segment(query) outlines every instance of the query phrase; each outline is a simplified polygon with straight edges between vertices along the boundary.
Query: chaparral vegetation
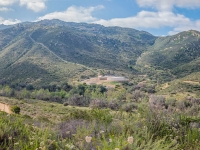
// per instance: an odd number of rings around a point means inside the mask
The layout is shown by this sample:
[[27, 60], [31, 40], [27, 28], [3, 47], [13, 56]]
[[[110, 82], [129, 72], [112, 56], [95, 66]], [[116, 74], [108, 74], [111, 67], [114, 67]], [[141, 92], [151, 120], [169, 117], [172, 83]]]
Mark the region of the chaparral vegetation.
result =
[[100, 25], [80, 23], [68, 23], [57, 20], [45, 20], [37, 22], [20, 24], [6, 27], [0, 31], [0, 150], [196, 150], [200, 149], [200, 80], [199, 75], [200, 69], [199, 65], [200, 55], [199, 51], [200, 35], [199, 31], [185, 31], [173, 36], [157, 37], [146, 32], [132, 29], [116, 27], [105, 27]]

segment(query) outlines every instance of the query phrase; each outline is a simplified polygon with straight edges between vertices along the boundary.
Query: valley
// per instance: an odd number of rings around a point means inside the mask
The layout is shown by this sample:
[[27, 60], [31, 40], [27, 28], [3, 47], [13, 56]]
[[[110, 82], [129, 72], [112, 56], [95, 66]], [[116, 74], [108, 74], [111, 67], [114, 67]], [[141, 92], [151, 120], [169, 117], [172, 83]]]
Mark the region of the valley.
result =
[[198, 150], [200, 146], [200, 43], [200, 32], [193, 30], [185, 31], [171, 36], [159, 37], [146, 32], [128, 28], [114, 27], [105, 27], [101, 25], [93, 24], [66, 22], [54, 19], [23, 23], [10, 26], [0, 26], [0, 102], [2, 107], [8, 106], [9, 113], [2, 108], [0, 114], [0, 150], [37, 150], [109, 150], [117, 149], [124, 150], [147, 150], [151, 149], [160, 150], [177, 150], [181, 149], [188, 150]]

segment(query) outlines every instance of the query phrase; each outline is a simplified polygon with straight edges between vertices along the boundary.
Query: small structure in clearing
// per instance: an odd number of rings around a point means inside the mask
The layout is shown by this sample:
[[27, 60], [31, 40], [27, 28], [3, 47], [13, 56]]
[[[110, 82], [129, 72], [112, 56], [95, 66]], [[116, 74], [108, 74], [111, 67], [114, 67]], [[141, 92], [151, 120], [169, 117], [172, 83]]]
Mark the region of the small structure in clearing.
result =
[[127, 78], [119, 76], [107, 76], [99, 75], [99, 76], [95, 78], [91, 78], [83, 81], [81, 82], [88, 84], [88, 85], [95, 84], [103, 84], [108, 87], [113, 87], [114, 89], [115, 85], [109, 83], [114, 82], [125, 82], [129, 81]]
[[125, 82], [129, 80], [124, 77], [116, 76], [98, 76], [98, 80], [105, 80], [111, 82]]

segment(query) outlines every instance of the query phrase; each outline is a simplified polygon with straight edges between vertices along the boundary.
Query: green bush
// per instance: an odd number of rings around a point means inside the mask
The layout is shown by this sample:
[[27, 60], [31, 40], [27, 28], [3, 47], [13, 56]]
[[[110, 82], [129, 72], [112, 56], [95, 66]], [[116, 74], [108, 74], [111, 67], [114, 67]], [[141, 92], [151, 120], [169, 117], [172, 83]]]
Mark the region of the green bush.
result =
[[20, 114], [20, 107], [16, 106], [12, 106], [11, 109], [12, 112], [16, 114]]
[[68, 104], [72, 106], [88, 106], [90, 102], [90, 98], [86, 97], [81, 95], [81, 96], [77, 94], [74, 94], [73, 96], [68, 99]]
[[135, 103], [132, 102], [130, 103], [123, 104], [121, 108], [123, 111], [130, 112], [136, 109], [137, 109], [137, 107]]
[[96, 100], [92, 100], [90, 103], [89, 107], [94, 109], [95, 108], [105, 108], [107, 104], [105, 101], [98, 99], [94, 99]]
[[68, 102], [64, 102], [63, 104], [64, 106], [68, 106], [70, 104]]
[[171, 98], [167, 100], [166, 101], [166, 105], [175, 107], [176, 105], [176, 99], [172, 98]]

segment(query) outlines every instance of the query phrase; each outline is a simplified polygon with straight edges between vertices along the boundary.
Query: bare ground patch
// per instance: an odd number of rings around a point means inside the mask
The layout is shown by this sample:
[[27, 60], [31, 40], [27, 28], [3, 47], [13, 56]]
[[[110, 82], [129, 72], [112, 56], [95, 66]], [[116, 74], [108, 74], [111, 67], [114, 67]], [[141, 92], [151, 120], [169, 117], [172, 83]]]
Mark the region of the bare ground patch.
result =
[[199, 82], [191, 81], [184, 81], [182, 82], [192, 84], [196, 84], [200, 85], [200, 83]]
[[99, 85], [103, 85], [107, 87], [108, 88], [115, 88], [115, 85], [110, 82], [112, 81], [104, 80], [100, 80], [97, 78], [92, 78], [82, 81], [82, 83], [86, 83], [88, 85], [96, 84]]
[[12, 113], [11, 110], [10, 106], [6, 104], [2, 103], [0, 103], [0, 111], [7, 112], [5, 113], [11, 114]]

